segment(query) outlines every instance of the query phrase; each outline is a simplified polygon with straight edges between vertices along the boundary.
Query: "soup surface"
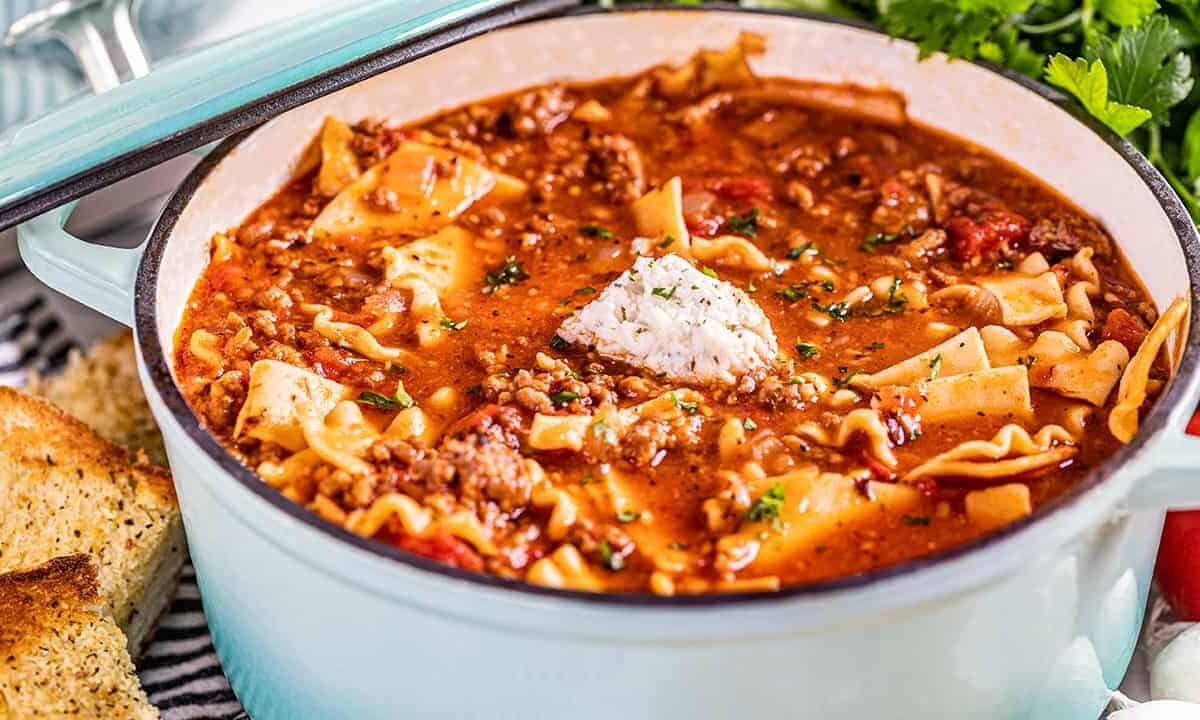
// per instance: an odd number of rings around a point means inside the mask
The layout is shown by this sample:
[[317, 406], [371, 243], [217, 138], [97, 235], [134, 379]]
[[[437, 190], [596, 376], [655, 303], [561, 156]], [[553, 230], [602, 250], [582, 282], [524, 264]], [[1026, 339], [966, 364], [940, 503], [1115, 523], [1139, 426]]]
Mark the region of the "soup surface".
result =
[[1180, 314], [1174, 305], [1162, 319], [1102, 227], [1040, 182], [987, 151], [906, 119], [902, 98], [889, 93], [754, 77], [748, 63], [760, 42], [745, 35], [736, 46], [628, 78], [531, 88], [398, 127], [377, 120], [326, 120], [293, 181], [237, 227], [212, 239], [212, 260], [192, 293], [176, 342], [176, 375], [198, 416], [233, 453], [286, 496], [351, 531], [457, 567], [569, 589], [674, 593], [763, 590], [866, 571], [953, 546], [1018, 520], [1071, 487], [1133, 434], [1141, 404], [1168, 376], [1158, 348]]

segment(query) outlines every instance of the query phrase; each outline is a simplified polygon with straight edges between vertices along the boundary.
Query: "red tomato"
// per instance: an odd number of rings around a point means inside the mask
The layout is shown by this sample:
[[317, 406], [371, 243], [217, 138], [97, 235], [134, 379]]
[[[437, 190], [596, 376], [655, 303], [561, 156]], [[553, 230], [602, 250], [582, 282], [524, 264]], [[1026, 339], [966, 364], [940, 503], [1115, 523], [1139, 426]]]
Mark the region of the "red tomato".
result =
[[426, 538], [419, 538], [405, 535], [396, 540], [398, 546], [415, 554], [425, 556], [450, 566], [478, 572], [483, 569], [483, 561], [479, 554], [466, 542], [452, 535], [442, 533]]
[[755, 198], [769, 198], [771, 191], [770, 179], [762, 176], [732, 176], [712, 179], [707, 184], [708, 189], [725, 199], [740, 200]]
[[[1200, 510], [1173, 512], [1167, 514], [1155, 570], [1156, 577], [1160, 587], [1180, 619], [1188, 621], [1200, 621]], [[1200, 412], [1194, 414], [1187, 426], [1187, 434], [1200, 435]]]
[[686, 225], [690, 233], [697, 235], [710, 237], [716, 235], [723, 223], [723, 219], [719, 217], [705, 213], [693, 213], [685, 216]]
[[1021, 242], [1030, 232], [1030, 223], [1024, 217], [1008, 211], [996, 209], [988, 211], [976, 219], [961, 215], [950, 218], [945, 225], [953, 254], [960, 260], [968, 261], [988, 254], [1004, 245], [1011, 245]]

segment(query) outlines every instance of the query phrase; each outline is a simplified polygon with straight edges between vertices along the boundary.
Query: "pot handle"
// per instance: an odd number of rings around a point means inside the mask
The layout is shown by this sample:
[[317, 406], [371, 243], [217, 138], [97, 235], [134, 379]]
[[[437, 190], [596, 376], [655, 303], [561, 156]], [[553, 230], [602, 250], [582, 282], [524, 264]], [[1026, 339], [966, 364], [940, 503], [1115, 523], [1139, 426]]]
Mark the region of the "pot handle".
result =
[[[1135, 483], [1125, 504], [1129, 509], [1179, 510], [1200, 509], [1200, 438], [1191, 433], [1200, 434], [1200, 412], [1195, 417], [1186, 413], [1180, 413], [1184, 422], [1169, 424], [1161, 434], [1161, 440], [1149, 448], [1153, 458], [1151, 471]], [[1187, 418], [1192, 418], [1192, 422], [1186, 422]]]
[[104, 246], [83, 241], [67, 232], [64, 227], [76, 203], [69, 203], [21, 224], [17, 229], [19, 251], [28, 269], [43, 283], [75, 300], [127, 326], [133, 324], [133, 290], [136, 271], [146, 243], [131, 249]]

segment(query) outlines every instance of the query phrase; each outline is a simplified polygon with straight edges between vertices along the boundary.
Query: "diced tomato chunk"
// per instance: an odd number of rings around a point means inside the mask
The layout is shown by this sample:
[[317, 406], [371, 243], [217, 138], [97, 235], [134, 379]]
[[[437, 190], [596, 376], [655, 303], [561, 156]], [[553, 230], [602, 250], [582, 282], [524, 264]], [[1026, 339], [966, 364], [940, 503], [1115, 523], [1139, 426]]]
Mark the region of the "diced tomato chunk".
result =
[[732, 200], [742, 200], [758, 198], [769, 198], [771, 193], [771, 184], [768, 178], [761, 176], [733, 176], [711, 179], [706, 185], [708, 189], [725, 199]]
[[246, 271], [239, 263], [229, 260], [212, 263], [207, 270], [206, 275], [214, 290], [227, 293], [231, 293], [246, 284]]
[[339, 376], [344, 374], [352, 367], [347, 351], [328, 346], [322, 346], [312, 351], [311, 360], [321, 374], [327, 377]]
[[897, 473], [872, 455], [868, 450], [864, 450], [861, 455], [864, 463], [878, 481], [885, 482], [894, 482], [897, 477]]
[[690, 233], [701, 236], [711, 237], [717, 234], [723, 222], [721, 217], [716, 216], [705, 213], [692, 213], [685, 216], [685, 222]]
[[1028, 220], [1018, 214], [1002, 209], [987, 210], [976, 219], [963, 215], [954, 216], [946, 222], [945, 227], [953, 255], [958, 259], [964, 261], [972, 261], [992, 254], [1001, 247], [1012, 247], [1024, 241], [1028, 236], [1031, 226]]
[[1148, 333], [1148, 330], [1138, 318], [1123, 308], [1114, 308], [1108, 315], [1102, 328], [1101, 335], [1104, 340], [1115, 340], [1123, 344], [1128, 350], [1131, 355], [1136, 353], [1142, 342]]
[[427, 557], [450, 566], [477, 572], [483, 570], [483, 558], [465, 541], [446, 533], [441, 533], [427, 538], [421, 538], [402, 534], [395, 542], [399, 547], [415, 554]]

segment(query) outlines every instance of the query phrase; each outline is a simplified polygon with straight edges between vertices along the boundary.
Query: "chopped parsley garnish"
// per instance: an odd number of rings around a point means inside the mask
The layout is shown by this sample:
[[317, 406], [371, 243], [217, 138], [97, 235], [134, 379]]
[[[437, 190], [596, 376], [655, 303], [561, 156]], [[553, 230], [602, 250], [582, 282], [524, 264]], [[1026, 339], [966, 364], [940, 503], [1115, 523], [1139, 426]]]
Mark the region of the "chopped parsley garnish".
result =
[[745, 215], [739, 216], [731, 216], [727, 218], [727, 227], [732, 232], [740, 234], [750, 238], [756, 238], [758, 229], [758, 222], [759, 212], [758, 208], [751, 208]]
[[405, 389], [401, 381], [394, 394], [390, 397], [371, 391], [362, 391], [356, 399], [356, 402], [382, 411], [390, 411], [398, 408], [405, 409], [413, 406], [416, 402]]
[[801, 282], [792, 284], [776, 291], [776, 295], [790, 302], [795, 302], [808, 297], [808, 292], [809, 282]]
[[623, 509], [616, 512], [616, 516], [617, 520], [622, 523], [627, 523], [636, 521], [641, 517], [641, 513]]
[[669, 545], [669, 549], [679, 551], [686, 550], [689, 546], [686, 544], [678, 541], [674, 541]]
[[785, 498], [783, 484], [776, 483], [753, 503], [746, 513], [745, 518], [751, 521], [763, 521], [774, 520], [778, 518]]
[[927, 516], [918, 516], [905, 514], [902, 519], [905, 524], [911, 526], [928, 526], [930, 523], [930, 518]]
[[811, 359], [817, 357], [819, 354], [819, 349], [815, 344], [809, 343], [799, 339], [797, 339], [794, 344], [797, 354], [804, 359]]
[[485, 280], [489, 286], [483, 290], [486, 294], [493, 292], [501, 285], [515, 285], [531, 277], [523, 268], [514, 256], [508, 256], [501, 267], [485, 274]]
[[571, 343], [556, 334], [550, 339], [549, 344], [550, 348], [558, 351], [562, 351], [571, 347]]
[[674, 236], [670, 235], [666, 235], [663, 240], [659, 243], [658, 247], [664, 249], [670, 247], [676, 240]]
[[799, 259], [802, 255], [810, 250], [815, 245], [811, 240], [800, 245], [789, 248], [786, 254], [787, 259], [792, 260]]
[[625, 566], [625, 560], [623, 555], [615, 551], [607, 540], [601, 540], [598, 549], [602, 563], [608, 570], [616, 572], [622, 570]]
[[866, 347], [866, 351], [876, 351], [884, 348], [885, 347], [884, 343], [875, 341], [870, 344]]
[[669, 301], [674, 295], [678, 287], [674, 287], [668, 288], [656, 287], [652, 289], [651, 294], [662, 298]]
[[862, 373], [861, 370], [856, 369], [841, 377], [836, 377], [832, 379], [833, 385], [837, 388], [847, 388], [854, 377]]
[[694, 401], [686, 401], [680, 400], [677, 393], [672, 392], [671, 397], [674, 405], [684, 411], [689, 415], [694, 415], [698, 409], [698, 403]]
[[598, 237], [602, 239], [613, 239], [615, 236], [611, 231], [601, 226], [594, 224], [587, 224], [580, 227], [580, 232], [585, 235], [591, 237]]
[[823, 280], [821, 284], [822, 289], [827, 292], [832, 292], [835, 290], [835, 286], [833, 282], [828, 280]]
[[901, 279], [895, 275], [889, 289], [887, 302], [885, 306], [884, 311], [891, 314], [902, 312], [908, 301], [907, 297], [899, 292], [901, 285]]
[[560, 391], [549, 396], [552, 403], [559, 405], [568, 403], [568, 402], [579, 399], [582, 397], [578, 392], [570, 391]]
[[594, 294], [598, 291], [593, 287], [589, 286], [585, 286], [577, 289], [572, 292], [573, 295], [583, 295]]
[[742, 421], [742, 426], [745, 430], [750, 431], [756, 430], [758, 427], [757, 423], [751, 418], [747, 417]]
[[996, 269], [1000, 269], [1005, 270], [1014, 268], [1014, 263], [1011, 259], [1007, 258], [1001, 258], [995, 262], [994, 266]]
[[705, 266], [701, 270], [703, 274], [711, 278], [719, 280], [719, 277], [716, 271], [709, 267]]
[[850, 314], [850, 310], [848, 304], [844, 302], [834, 303], [823, 305], [813, 300], [812, 308], [820, 312], [826, 313], [831, 318], [838, 321], [845, 321]]
[[880, 233], [873, 233], [865, 237], [859, 248], [862, 252], [873, 253], [881, 246], [898, 242], [904, 236], [899, 233], [894, 234]]
[[940, 373], [943, 360], [942, 354], [938, 353], [929, 364], [930, 370], [929, 380], [936, 380]]
[[757, 292], [759, 288], [755, 282], [752, 280], [748, 282], [746, 289], [747, 292], [752, 294]]
[[459, 331], [463, 329], [467, 326], [468, 322], [467, 320], [455, 321], [447, 317], [443, 316], [440, 321], [441, 327], [448, 330]]

